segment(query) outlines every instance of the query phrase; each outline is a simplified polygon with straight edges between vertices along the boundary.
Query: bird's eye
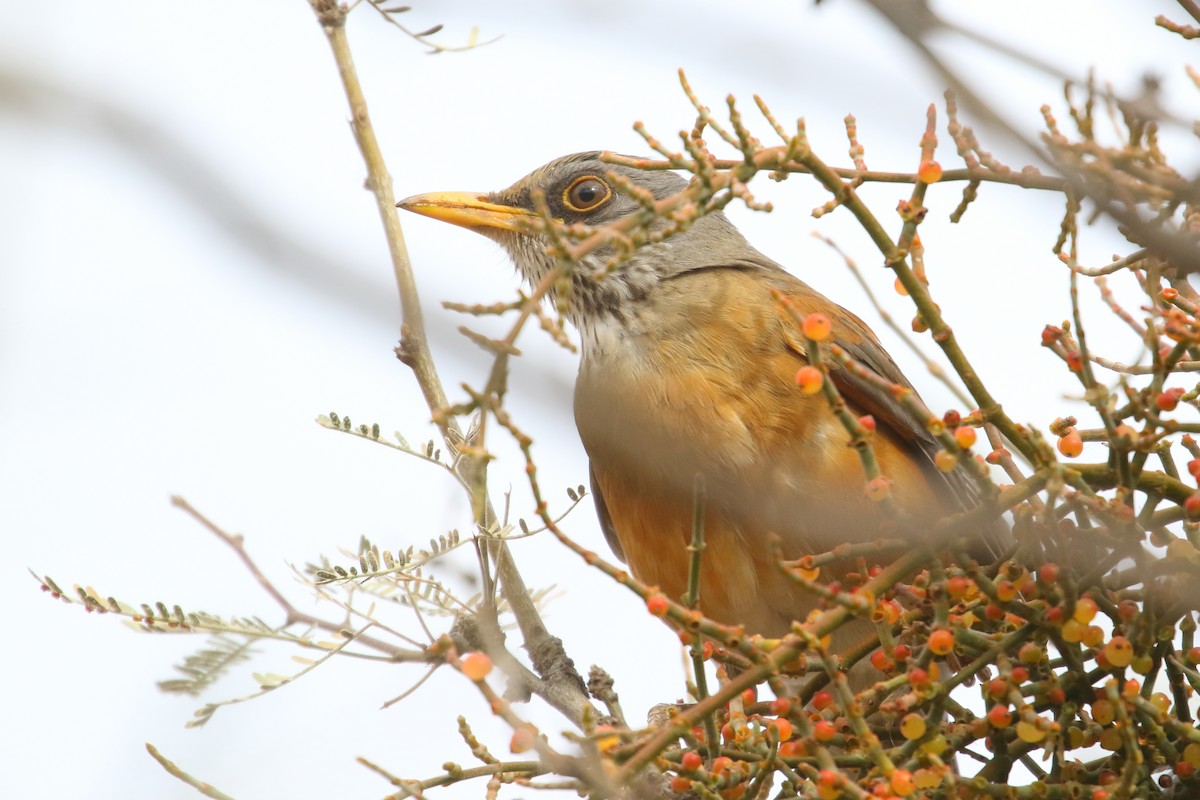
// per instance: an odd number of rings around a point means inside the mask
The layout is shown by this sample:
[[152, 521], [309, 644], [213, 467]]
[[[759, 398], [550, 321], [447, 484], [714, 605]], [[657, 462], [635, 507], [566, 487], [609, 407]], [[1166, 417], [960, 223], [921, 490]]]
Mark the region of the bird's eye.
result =
[[564, 204], [570, 209], [577, 212], [587, 212], [593, 210], [608, 200], [611, 196], [611, 191], [607, 184], [595, 176], [585, 176], [576, 179], [564, 192], [563, 197]]

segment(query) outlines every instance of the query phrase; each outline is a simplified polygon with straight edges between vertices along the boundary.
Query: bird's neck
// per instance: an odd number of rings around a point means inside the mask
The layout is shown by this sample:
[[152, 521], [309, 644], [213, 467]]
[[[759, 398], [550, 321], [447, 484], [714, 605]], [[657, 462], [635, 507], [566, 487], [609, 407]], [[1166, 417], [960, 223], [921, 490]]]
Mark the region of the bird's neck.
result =
[[639, 258], [626, 263], [606, 274], [603, 263], [598, 259], [593, 263], [584, 262], [565, 286], [552, 288], [551, 295], [557, 307], [565, 307], [565, 316], [580, 333], [583, 358], [586, 362], [624, 346], [631, 337], [635, 338], [646, 332], [642, 312], [651, 304], [664, 278], [654, 262]]

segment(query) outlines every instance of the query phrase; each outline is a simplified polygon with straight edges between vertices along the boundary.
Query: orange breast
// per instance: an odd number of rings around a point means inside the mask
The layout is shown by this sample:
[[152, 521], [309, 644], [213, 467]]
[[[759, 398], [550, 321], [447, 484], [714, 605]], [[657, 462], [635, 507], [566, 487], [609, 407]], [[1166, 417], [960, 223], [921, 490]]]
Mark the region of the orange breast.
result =
[[[582, 366], [576, 393], [576, 421], [619, 541], [634, 575], [678, 599], [686, 590], [696, 477], [701, 476], [706, 486], [705, 535], [701, 582], [702, 611], [713, 618], [768, 635], [779, 635], [815, 606], [812, 596], [789, 581], [775, 564], [768, 541], [772, 533], [781, 536], [786, 558], [827, 551], [844, 542], [869, 541], [879, 536], [880, 512], [866, 497], [864, 472], [847, 434], [820, 395], [804, 396], [794, 384], [794, 374], [804, 361], [787, 343], [777, 314], [763, 286], [731, 269], [700, 274], [664, 291], [687, 291], [705, 299], [699, 304], [667, 296], [649, 310], [658, 326], [620, 342], [621, 351], [593, 354]], [[894, 482], [894, 496], [915, 514], [939, 505], [921, 461], [905, 444], [882, 428], [873, 444], [882, 469]]]

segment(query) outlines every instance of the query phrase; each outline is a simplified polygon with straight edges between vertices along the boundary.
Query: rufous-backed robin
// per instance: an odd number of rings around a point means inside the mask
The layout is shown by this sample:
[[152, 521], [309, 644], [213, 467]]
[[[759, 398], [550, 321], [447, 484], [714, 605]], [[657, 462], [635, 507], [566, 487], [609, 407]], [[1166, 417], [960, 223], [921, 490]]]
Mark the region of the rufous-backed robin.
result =
[[[716, 620], [769, 636], [779, 636], [816, 606], [816, 598], [782, 573], [769, 541], [777, 533], [788, 559], [825, 552], [842, 543], [870, 542], [880, 537], [883, 513], [866, 495], [864, 471], [846, 429], [820, 394], [806, 395], [796, 387], [797, 370], [807, 363], [801, 336], [771, 294], [778, 289], [800, 313], [822, 312], [832, 321], [832, 336], [854, 359], [892, 384], [911, 386], [867, 325], [754, 249], [722, 213], [711, 213], [680, 233], [642, 248], [609, 276], [595, 277], [614, 252], [610, 246], [591, 252], [571, 277], [566, 315], [580, 333], [582, 356], [574, 397], [575, 420], [589, 458], [595, 503], [607, 542], [638, 578], [678, 599], [687, 588], [697, 475], [705, 484], [705, 539], [700, 582], [702, 612]], [[555, 266], [544, 235], [535, 234], [534, 188], [542, 189], [550, 214], [566, 223], [606, 224], [643, 208], [612, 184], [610, 172], [662, 199], [685, 189], [687, 181], [672, 172], [640, 170], [604, 163], [594, 151], [558, 158], [498, 193], [427, 193], [400, 201], [400, 208], [477, 231], [504, 246], [525, 279], [534, 285]], [[947, 474], [933, 467], [940, 445], [886, 388], [837, 367], [830, 376], [853, 412], [875, 417], [874, 451], [898, 507], [908, 514], [919, 537], [935, 519], [971, 503], [971, 485], [958, 469]], [[859, 621], [834, 634], [836, 652], [869, 633], [869, 622]], [[990, 552], [999, 546], [995, 529], [980, 534], [981, 551]]]

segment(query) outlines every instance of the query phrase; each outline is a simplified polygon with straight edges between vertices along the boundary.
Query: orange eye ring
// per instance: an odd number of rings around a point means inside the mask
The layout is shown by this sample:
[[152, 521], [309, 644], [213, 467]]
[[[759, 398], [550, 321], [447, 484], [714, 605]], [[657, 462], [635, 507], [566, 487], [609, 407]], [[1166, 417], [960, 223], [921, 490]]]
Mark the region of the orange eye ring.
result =
[[563, 203], [568, 209], [580, 213], [587, 213], [593, 211], [611, 198], [612, 192], [607, 183], [595, 176], [587, 175], [575, 179], [564, 191], [562, 197]]

